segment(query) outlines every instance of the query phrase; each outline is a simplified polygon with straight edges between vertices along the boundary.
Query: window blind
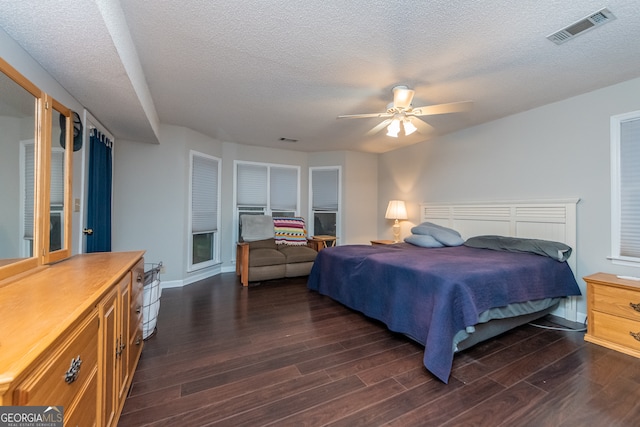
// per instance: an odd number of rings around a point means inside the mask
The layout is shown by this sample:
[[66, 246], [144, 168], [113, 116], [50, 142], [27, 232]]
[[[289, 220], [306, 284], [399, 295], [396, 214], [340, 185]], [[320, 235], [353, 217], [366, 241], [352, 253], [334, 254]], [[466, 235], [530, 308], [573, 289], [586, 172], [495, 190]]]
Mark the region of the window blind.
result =
[[24, 144], [25, 151], [24, 162], [24, 183], [25, 187], [24, 202], [24, 238], [32, 240], [33, 239], [34, 219], [34, 202], [35, 172], [35, 161], [34, 144]]
[[194, 155], [192, 167], [192, 233], [211, 232], [217, 230], [218, 204], [218, 160], [202, 156]]
[[275, 167], [270, 167], [270, 204], [271, 210], [286, 211], [297, 211], [298, 179], [297, 169], [293, 168]]
[[249, 164], [237, 164], [237, 204], [240, 206], [267, 206], [267, 175], [268, 170], [266, 166]]
[[62, 209], [64, 203], [64, 151], [60, 150], [53, 150], [51, 153], [51, 169], [50, 192], [50, 207]]
[[334, 211], [338, 210], [338, 183], [339, 179], [338, 175], [339, 169], [314, 169], [312, 172], [312, 209], [316, 211]]
[[640, 258], [640, 118], [621, 122], [620, 127], [620, 240], [620, 255], [630, 257]]

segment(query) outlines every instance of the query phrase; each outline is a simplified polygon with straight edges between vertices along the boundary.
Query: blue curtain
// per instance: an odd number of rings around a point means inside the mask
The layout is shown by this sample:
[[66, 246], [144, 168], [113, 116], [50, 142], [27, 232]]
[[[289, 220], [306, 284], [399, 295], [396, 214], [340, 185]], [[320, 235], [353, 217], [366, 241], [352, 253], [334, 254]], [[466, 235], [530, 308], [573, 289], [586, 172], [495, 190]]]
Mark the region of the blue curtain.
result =
[[90, 134], [89, 155], [87, 214], [87, 228], [93, 230], [92, 234], [86, 236], [86, 252], [111, 252], [111, 207], [112, 197], [111, 193], [112, 183], [112, 142], [94, 128]]

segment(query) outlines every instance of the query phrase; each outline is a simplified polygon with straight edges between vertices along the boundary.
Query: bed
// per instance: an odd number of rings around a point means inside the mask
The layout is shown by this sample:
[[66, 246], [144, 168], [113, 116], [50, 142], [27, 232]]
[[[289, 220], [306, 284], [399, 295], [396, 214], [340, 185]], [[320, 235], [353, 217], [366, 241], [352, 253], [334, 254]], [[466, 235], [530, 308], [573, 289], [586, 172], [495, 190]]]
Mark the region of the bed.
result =
[[[576, 316], [576, 297], [581, 294], [575, 278], [575, 251], [564, 261], [535, 253], [464, 246], [425, 248], [405, 243], [392, 245], [346, 245], [325, 249], [319, 253], [308, 280], [308, 287], [372, 318], [382, 321], [390, 330], [404, 334], [425, 346], [423, 362], [425, 367], [444, 383], [448, 382], [455, 353], [498, 334], [551, 312], [571, 320]], [[532, 239], [564, 243], [575, 249], [575, 209], [577, 200], [566, 201], [465, 204], [421, 204], [420, 223], [427, 222], [457, 230], [468, 243], [481, 235], [505, 236], [519, 242]]]

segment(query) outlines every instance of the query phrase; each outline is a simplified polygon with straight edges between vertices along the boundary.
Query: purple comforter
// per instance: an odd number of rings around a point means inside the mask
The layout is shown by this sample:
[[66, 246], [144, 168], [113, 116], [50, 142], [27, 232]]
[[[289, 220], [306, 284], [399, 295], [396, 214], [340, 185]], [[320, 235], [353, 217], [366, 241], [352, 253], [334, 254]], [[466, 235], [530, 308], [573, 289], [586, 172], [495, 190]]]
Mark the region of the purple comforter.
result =
[[553, 297], [580, 295], [580, 291], [572, 272], [566, 262], [560, 262], [540, 255], [506, 252], [466, 247], [424, 248], [403, 243], [385, 246], [348, 245], [325, 249], [319, 252], [309, 277], [308, 287], [368, 316], [384, 322], [390, 330], [408, 335], [425, 346], [424, 363], [426, 368], [447, 384], [450, 375], [454, 353], [453, 338], [458, 331], [478, 323], [478, 315], [488, 309], [514, 303]]

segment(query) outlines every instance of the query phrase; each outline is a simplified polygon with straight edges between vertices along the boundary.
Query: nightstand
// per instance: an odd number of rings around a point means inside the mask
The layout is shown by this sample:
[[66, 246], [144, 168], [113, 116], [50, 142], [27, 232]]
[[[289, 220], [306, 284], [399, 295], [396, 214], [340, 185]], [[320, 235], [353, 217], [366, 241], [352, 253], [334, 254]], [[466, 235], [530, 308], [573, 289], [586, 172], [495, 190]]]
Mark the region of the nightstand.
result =
[[325, 248], [335, 246], [336, 244], [337, 237], [336, 236], [326, 235], [316, 235], [311, 237], [311, 239], [318, 242], [318, 245], [316, 250], [319, 251]]
[[387, 245], [397, 243], [392, 240], [371, 240], [371, 245]]
[[597, 273], [583, 278], [587, 284], [587, 303], [588, 329], [584, 339], [588, 341], [620, 352], [640, 358], [640, 281], [618, 278], [615, 274]]

